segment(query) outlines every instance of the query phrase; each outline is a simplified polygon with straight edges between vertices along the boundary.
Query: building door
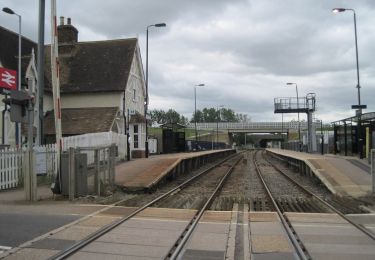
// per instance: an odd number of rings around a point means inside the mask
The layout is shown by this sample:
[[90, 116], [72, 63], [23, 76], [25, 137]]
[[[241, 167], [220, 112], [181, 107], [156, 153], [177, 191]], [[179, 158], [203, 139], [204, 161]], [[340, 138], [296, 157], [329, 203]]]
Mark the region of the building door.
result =
[[172, 153], [174, 149], [174, 142], [175, 144], [174, 138], [174, 134], [172, 130], [173, 129], [163, 129], [163, 141], [162, 139], [163, 147], [163, 153]]
[[185, 133], [183, 132], [177, 132], [175, 133], [176, 147], [176, 151], [179, 152], [185, 152]]

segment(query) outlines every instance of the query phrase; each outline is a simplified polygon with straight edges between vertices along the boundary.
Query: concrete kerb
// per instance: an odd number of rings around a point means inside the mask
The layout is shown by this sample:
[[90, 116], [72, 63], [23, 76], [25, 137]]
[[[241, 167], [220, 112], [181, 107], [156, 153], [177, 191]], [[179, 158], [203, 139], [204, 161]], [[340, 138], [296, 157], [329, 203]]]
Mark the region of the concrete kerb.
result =
[[[308, 167], [309, 171], [317, 177], [322, 184], [333, 194], [338, 196], [341, 197], [342, 195], [338, 193], [335, 189], [328, 181], [320, 172], [320, 169], [316, 169], [308, 160], [294, 158], [286, 155], [282, 155], [272, 151], [267, 150], [267, 153], [271, 153], [273, 155], [278, 155], [275, 157], [281, 157], [286, 158], [282, 160], [289, 162], [291, 160], [297, 161], [302, 164], [298, 165], [296, 163], [292, 163], [292, 165], [299, 169], [299, 172], [302, 173], [302, 168]], [[304, 165], [305, 167], [301, 166]]]
[[[192, 156], [185, 158], [180, 158], [160, 174], [159, 176], [146, 186], [145, 190], [147, 191], [151, 191], [160, 183], [168, 178], [170, 174], [176, 174], [176, 175], [184, 173], [192, 169], [197, 169], [201, 166], [208, 162], [210, 162], [214, 160], [215, 156], [219, 155], [221, 157], [228, 155], [234, 152], [233, 150], [225, 150], [227, 151], [223, 151], [196, 157], [197, 156]], [[182, 166], [182, 164], [186, 165], [186, 164], [190, 166], [186, 167]], [[191, 163], [186, 163], [187, 161], [191, 161]], [[181, 169], [182, 167], [183, 171]]]
[[147, 185], [146, 189], [151, 189], [156, 185], [163, 179], [166, 178], [169, 173], [173, 171], [175, 167], [179, 165], [182, 160], [181, 158], [180, 158], [170, 166], [164, 171], [155, 179], [149, 184]]

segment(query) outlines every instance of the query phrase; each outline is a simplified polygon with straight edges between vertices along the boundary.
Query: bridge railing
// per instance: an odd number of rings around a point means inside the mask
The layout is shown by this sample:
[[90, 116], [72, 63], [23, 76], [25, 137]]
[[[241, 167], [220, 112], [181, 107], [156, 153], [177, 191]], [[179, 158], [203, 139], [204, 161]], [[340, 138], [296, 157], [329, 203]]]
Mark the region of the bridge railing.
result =
[[[298, 129], [298, 122], [292, 121], [294, 122], [251, 122], [243, 123], [245, 122], [237, 123], [233, 122], [205, 123], [197, 123], [197, 129], [217, 129], [217, 128], [221, 130], [225, 129], [234, 130], [264, 129], [271, 130], [294, 129]], [[305, 122], [300, 122], [300, 126], [302, 130], [307, 128], [307, 123]], [[195, 127], [194, 123], [188, 125], [188, 128], [193, 128]]]

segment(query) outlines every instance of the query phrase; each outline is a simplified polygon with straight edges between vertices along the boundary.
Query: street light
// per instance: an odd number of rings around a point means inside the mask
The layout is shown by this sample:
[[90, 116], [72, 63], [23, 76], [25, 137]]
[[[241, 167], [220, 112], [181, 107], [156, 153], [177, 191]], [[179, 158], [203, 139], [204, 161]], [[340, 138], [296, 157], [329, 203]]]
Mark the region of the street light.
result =
[[297, 102], [297, 106], [298, 120], [298, 135], [299, 145], [299, 149], [300, 153], [302, 151], [301, 148], [301, 136], [300, 125], [299, 108], [299, 100], [298, 91], [298, 87], [296, 83], [294, 83], [288, 82], [290, 83], [286, 83], [286, 85], [295, 85], [296, 89]]
[[281, 115], [282, 122], [281, 120], [281, 131], [282, 145], [283, 146], [284, 139], [283, 136], [284, 126], [283, 113], [281, 113], [282, 117]]
[[[356, 59], [357, 77], [357, 84], [356, 88], [358, 89], [358, 103], [359, 107], [361, 105], [360, 94], [360, 83], [359, 68], [358, 49], [357, 37], [356, 18], [356, 14], [354, 9], [339, 8], [335, 8], [331, 11], [334, 13], [344, 12], [347, 11], [351, 11], [353, 12], [354, 22], [355, 39], [356, 55]], [[363, 108], [359, 108], [361, 112], [362, 109]]]
[[362, 145], [360, 144], [361, 140], [361, 133], [360, 135], [362, 109], [366, 109], [366, 105], [361, 105], [360, 90], [360, 82], [359, 69], [358, 48], [357, 33], [356, 18], [356, 14], [354, 9], [340, 8], [336, 8], [332, 9], [333, 14], [334, 13], [338, 13], [347, 11], [351, 11], [353, 12], [354, 22], [355, 42], [356, 54], [356, 59], [357, 79], [357, 86], [356, 86], [358, 93], [357, 92], [358, 101], [358, 105], [356, 106], [352, 106], [353, 109], [358, 109], [358, 124], [357, 122], [358, 129], [357, 136], [358, 140], [357, 142], [358, 152], [360, 156], [360, 158], [363, 158], [362, 149]]
[[322, 120], [320, 120], [321, 136], [321, 153], [323, 156], [324, 152], [324, 139], [323, 128], [323, 124]]
[[164, 23], [159, 23], [155, 24], [149, 25], [146, 27], [146, 87], [145, 104], [144, 114], [146, 122], [146, 127], [145, 131], [146, 135], [145, 140], [145, 156], [147, 159], [149, 154], [148, 139], [148, 129], [147, 118], [148, 100], [148, 42], [149, 28], [154, 27], [166, 27], [166, 24]]
[[198, 84], [194, 86], [194, 92], [195, 106], [194, 113], [195, 129], [195, 148], [197, 149], [198, 140], [197, 137], [198, 136], [197, 131], [197, 124], [196, 109], [196, 87], [201, 87], [206, 85], [202, 83], [200, 84]]
[[[16, 13], [11, 9], [7, 7], [3, 7], [2, 11], [11, 15], [15, 15], [18, 16], [19, 24], [18, 46], [18, 84], [17, 89], [20, 90], [21, 90], [21, 20], [21, 15], [20, 15]], [[21, 124], [17, 123], [15, 125], [15, 136], [16, 146], [21, 145], [20, 130], [20, 125]]]

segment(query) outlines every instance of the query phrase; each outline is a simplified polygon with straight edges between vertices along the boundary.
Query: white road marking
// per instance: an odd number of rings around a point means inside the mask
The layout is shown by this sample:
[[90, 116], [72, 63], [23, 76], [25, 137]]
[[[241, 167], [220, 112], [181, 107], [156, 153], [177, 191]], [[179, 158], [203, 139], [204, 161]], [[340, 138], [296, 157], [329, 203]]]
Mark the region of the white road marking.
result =
[[11, 249], [13, 247], [3, 246], [0, 245], [0, 254], [4, 253], [6, 251]]

